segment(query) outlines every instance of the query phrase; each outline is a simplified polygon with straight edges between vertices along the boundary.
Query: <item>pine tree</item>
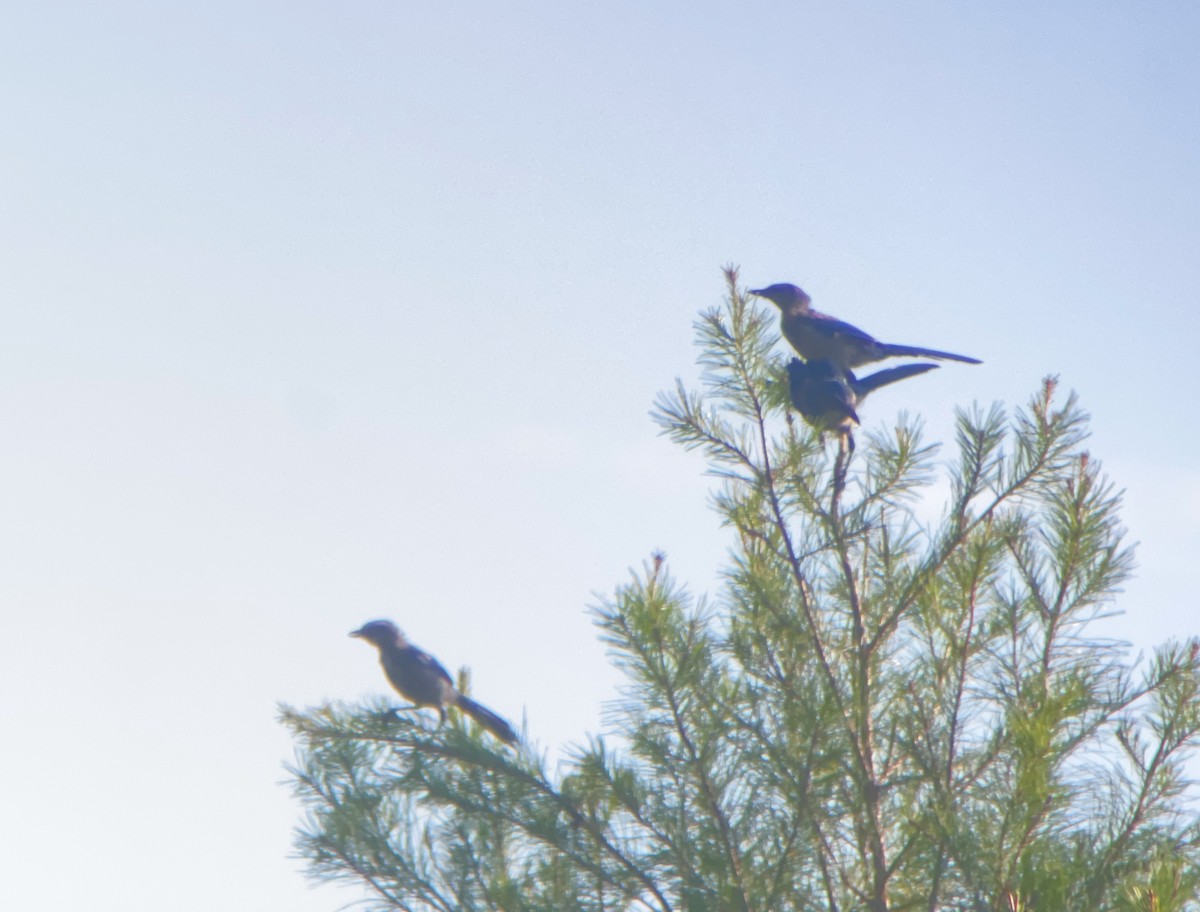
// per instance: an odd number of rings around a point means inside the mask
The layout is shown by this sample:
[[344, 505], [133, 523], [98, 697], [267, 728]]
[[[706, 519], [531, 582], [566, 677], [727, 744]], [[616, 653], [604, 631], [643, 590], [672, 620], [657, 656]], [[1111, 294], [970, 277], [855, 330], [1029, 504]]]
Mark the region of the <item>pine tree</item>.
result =
[[[1062, 401], [1052, 379], [1010, 421], [1000, 406], [959, 412], [955, 455], [944, 467], [911, 419], [851, 451], [801, 425], [790, 415], [774, 317], [748, 303], [729, 269], [727, 303], [697, 322], [703, 391], [677, 386], [656, 403], [655, 418], [674, 442], [702, 452], [720, 485], [715, 508], [736, 539], [722, 589], [712, 602], [690, 597], [657, 554], [595, 610], [595, 624], [627, 680], [621, 701], [609, 709], [610, 732], [576, 747], [555, 773], [532, 748], [508, 749], [460, 717], [440, 727], [429, 712], [394, 715], [385, 703], [281, 711], [298, 744], [293, 786], [309, 812], [296, 843], [313, 877], [363, 882], [381, 910], [707, 911], [996, 910], [1175, 912], [1200, 909], [1200, 829], [1185, 766], [1200, 731], [1200, 642], [1167, 642], [1147, 661], [1132, 661], [1125, 645], [1090, 634], [1134, 568], [1118, 515], [1120, 495], [1085, 449], [1087, 417], [1072, 394]], [[933, 523], [934, 489], [948, 475], [949, 495]]]

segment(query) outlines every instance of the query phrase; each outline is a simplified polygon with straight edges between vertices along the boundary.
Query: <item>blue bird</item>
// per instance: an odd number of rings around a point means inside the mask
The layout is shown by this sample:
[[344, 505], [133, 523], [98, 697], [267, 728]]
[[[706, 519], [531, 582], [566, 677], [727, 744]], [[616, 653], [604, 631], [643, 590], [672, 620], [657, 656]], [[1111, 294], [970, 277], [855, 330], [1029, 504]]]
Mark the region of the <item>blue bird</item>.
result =
[[894, 356], [924, 357], [976, 364], [981, 363], [978, 359], [941, 351], [911, 346], [882, 343], [859, 328], [811, 308], [811, 297], [800, 288], [790, 283], [781, 283], [750, 291], [751, 294], [768, 299], [780, 307], [782, 333], [796, 351], [807, 361], [829, 361], [843, 371], [871, 362]]
[[790, 398], [797, 411], [811, 425], [821, 431], [831, 431], [839, 434], [848, 433], [861, 423], [857, 411], [860, 402], [870, 393], [883, 386], [938, 368], [936, 364], [922, 363], [910, 364], [881, 370], [859, 380], [851, 371], [843, 371], [828, 360], [808, 361], [792, 358], [787, 366]]
[[457, 691], [448, 672], [434, 657], [408, 642], [396, 625], [386, 620], [375, 620], [350, 633], [350, 637], [364, 638], [379, 650], [381, 664], [388, 680], [395, 690], [419, 707], [428, 706], [436, 708], [444, 721], [448, 707], [455, 706], [468, 714], [502, 741], [511, 744], [519, 739], [508, 722], [496, 714]]

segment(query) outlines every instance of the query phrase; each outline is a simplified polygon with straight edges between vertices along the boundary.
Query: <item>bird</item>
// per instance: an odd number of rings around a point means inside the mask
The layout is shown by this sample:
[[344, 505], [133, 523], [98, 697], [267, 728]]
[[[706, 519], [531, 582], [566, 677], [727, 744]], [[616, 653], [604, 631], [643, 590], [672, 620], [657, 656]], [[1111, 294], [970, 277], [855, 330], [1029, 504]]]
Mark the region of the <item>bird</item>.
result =
[[851, 371], [841, 369], [830, 360], [813, 360], [806, 362], [793, 357], [787, 365], [789, 391], [792, 404], [806, 421], [819, 430], [846, 434], [861, 423], [857, 413], [858, 404], [870, 393], [883, 386], [938, 368], [939, 365], [921, 362], [883, 369], [859, 380]]
[[514, 744], [519, 738], [508, 722], [492, 711], [457, 691], [449, 674], [436, 658], [407, 641], [404, 635], [395, 624], [387, 620], [374, 620], [351, 632], [350, 636], [366, 640], [377, 648], [386, 677], [395, 690], [419, 707], [426, 706], [437, 708], [444, 722], [449, 706], [456, 706], [505, 743]]
[[789, 283], [779, 283], [760, 289], [751, 289], [750, 294], [769, 299], [781, 309], [781, 331], [794, 349], [808, 362], [826, 360], [844, 371], [875, 361], [894, 356], [923, 357], [977, 364], [982, 362], [971, 357], [920, 347], [882, 343], [857, 327], [811, 308], [811, 297], [797, 286]]

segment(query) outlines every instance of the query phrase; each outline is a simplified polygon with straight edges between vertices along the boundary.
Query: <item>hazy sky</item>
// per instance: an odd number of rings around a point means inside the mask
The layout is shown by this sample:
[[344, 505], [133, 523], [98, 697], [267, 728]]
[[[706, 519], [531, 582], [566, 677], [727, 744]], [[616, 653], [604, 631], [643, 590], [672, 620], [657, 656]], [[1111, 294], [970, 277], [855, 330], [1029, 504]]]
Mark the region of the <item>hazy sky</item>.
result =
[[648, 4], [644, 3], [24, 3], [7, 10], [0, 40], [0, 261], [5, 320], [0, 338], [1, 723], [0, 906], [8, 910], [335, 910], [359, 893], [307, 885], [290, 844], [301, 811], [281, 784], [292, 745], [274, 720], [277, 700], [301, 705], [386, 691], [372, 650], [345, 634], [369, 618], [390, 617], [452, 669], [470, 664], [476, 693], [551, 752], [597, 731], [616, 680], [584, 610], [658, 547], [694, 591], [712, 593], [728, 541], [708, 507], [701, 462], [658, 437], [646, 410], [676, 375], [695, 380], [692, 321], [722, 299], [721, 265], [739, 263], [747, 285], [797, 281], [825, 308], [885, 339], [975, 354], [984, 366], [951, 365], [873, 398], [866, 424], [881, 427], [903, 409], [924, 415], [930, 436], [948, 441], [955, 404], [1024, 403], [1051, 372], [1094, 414], [1092, 451], [1128, 497], [1124, 516], [1141, 565], [1114, 619], [1094, 631], [1132, 640], [1137, 650], [1196, 630], [1193, 569], [1200, 553], [1200, 432], [1187, 410], [1196, 385], [1200, 247], [1200, 9], [1193, 2]]

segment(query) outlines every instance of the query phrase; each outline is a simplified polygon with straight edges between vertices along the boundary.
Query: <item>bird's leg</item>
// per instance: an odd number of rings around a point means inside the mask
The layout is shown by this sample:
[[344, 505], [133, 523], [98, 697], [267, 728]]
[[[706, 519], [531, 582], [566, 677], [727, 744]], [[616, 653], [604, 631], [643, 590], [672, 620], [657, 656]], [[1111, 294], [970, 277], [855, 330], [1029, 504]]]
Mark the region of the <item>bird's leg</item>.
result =
[[834, 466], [834, 484], [832, 502], [834, 511], [836, 511], [836, 505], [845, 486], [846, 476], [849, 461], [854, 451], [855, 446], [852, 432], [848, 430], [838, 436], [838, 450]]

